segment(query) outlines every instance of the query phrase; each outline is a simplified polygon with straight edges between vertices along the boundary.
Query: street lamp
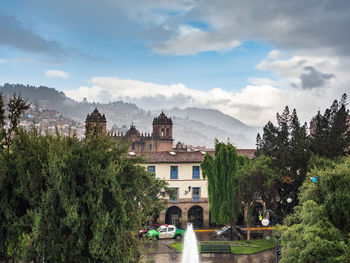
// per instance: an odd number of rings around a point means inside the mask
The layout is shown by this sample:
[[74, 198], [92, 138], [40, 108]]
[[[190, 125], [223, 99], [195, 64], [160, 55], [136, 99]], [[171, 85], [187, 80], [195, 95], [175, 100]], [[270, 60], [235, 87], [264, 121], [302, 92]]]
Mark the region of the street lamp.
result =
[[280, 202], [281, 200], [280, 196], [277, 194], [275, 197], [276, 202]]
[[279, 261], [279, 257], [281, 253], [280, 249], [279, 248], [279, 241], [280, 235], [278, 234], [276, 234], [276, 263], [280, 262]]
[[191, 186], [189, 186], [187, 191], [186, 189], [185, 191], [185, 195], [187, 195], [191, 190]]
[[269, 223], [269, 219], [265, 218], [261, 221], [261, 222], [263, 226], [267, 227], [268, 226], [270, 222]]

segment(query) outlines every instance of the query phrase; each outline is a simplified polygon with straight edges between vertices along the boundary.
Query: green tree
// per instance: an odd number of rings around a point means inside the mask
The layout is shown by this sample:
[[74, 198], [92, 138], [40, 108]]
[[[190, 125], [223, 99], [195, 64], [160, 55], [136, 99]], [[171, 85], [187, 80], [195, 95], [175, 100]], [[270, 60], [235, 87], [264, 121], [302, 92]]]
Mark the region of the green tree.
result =
[[[12, 174], [13, 172], [13, 166], [11, 163], [11, 148], [12, 140], [16, 135], [18, 131], [18, 126], [20, 118], [25, 110], [29, 108], [28, 102], [15, 94], [9, 101], [8, 106], [8, 116], [5, 115], [5, 107], [2, 94], [0, 92], [0, 186], [1, 190], [0, 201], [0, 260], [6, 258], [7, 250], [12, 244], [18, 240], [18, 233], [10, 226], [18, 224], [16, 219], [24, 214], [28, 206], [27, 202], [22, 198], [20, 193], [15, 190], [18, 185], [18, 178]], [[9, 123], [8, 127], [5, 126], [7, 118]]]
[[78, 140], [74, 135], [62, 136], [58, 133], [54, 136], [42, 134], [34, 128], [28, 132], [18, 127], [9, 135], [8, 147], [0, 148], [0, 185], [1, 189], [0, 204], [0, 232], [1, 260], [17, 261], [40, 261], [44, 258], [48, 262], [135, 262], [139, 260], [138, 242], [134, 233], [157, 209], [163, 208], [168, 190], [165, 182], [155, 178], [138, 164], [143, 160], [136, 158], [130, 158], [127, 154], [127, 147], [107, 136], [96, 136], [84, 141]]
[[272, 166], [272, 159], [264, 155], [261, 155], [255, 159], [251, 160], [247, 159], [244, 164], [240, 172], [240, 194], [239, 198], [241, 199], [244, 209], [244, 214], [245, 224], [247, 228], [247, 242], [250, 242], [250, 230], [251, 222], [253, 211], [255, 205], [258, 200], [266, 201], [267, 200], [272, 187], [280, 178], [279, 174]]
[[326, 214], [330, 220], [332, 224], [346, 234], [350, 233], [350, 159], [348, 156], [347, 158], [339, 159], [331, 163], [318, 161], [314, 168], [308, 174], [308, 176], [317, 177], [319, 181], [315, 184], [310, 180], [306, 180], [301, 188], [300, 201], [304, 202], [308, 200], [313, 200], [318, 204], [323, 206]]
[[215, 141], [215, 156], [213, 157], [207, 153], [204, 158], [203, 162], [201, 164], [201, 168], [203, 172], [203, 177], [208, 179], [208, 192], [211, 216], [211, 221], [220, 224], [230, 224], [231, 230], [236, 232], [238, 236], [242, 237], [235, 227], [238, 216], [243, 208], [239, 198], [239, 175], [240, 167], [244, 164], [244, 159], [237, 154], [237, 151], [234, 146], [230, 143], [225, 144], [221, 142]]
[[349, 157], [332, 161], [314, 156], [310, 165], [313, 167], [307, 175], [309, 177], [317, 177], [318, 181], [315, 183], [307, 177], [300, 190], [299, 198], [300, 204], [295, 210], [295, 213], [287, 217], [285, 221], [286, 225], [281, 229], [282, 237], [282, 262], [348, 262], [348, 258], [350, 251], [349, 243], [350, 223], [350, 159]]
[[[270, 206], [279, 216], [283, 217], [291, 211], [291, 210], [298, 202], [296, 194], [304, 179], [307, 171], [307, 165], [311, 155], [310, 149], [310, 145], [306, 130], [306, 123], [301, 127], [295, 108], [291, 114], [287, 105], [282, 114], [277, 113], [277, 121], [278, 127], [269, 122], [264, 127], [263, 132], [263, 136], [257, 135], [257, 146], [256, 157], [263, 154], [272, 158], [272, 164], [279, 172], [282, 175], [281, 180], [277, 181], [273, 188], [275, 193], [271, 195]], [[290, 197], [292, 198], [292, 203], [290, 204], [285, 201]], [[279, 201], [275, 200], [275, 196], [278, 196]]]
[[326, 109], [324, 115], [318, 114], [316, 117], [316, 128], [315, 133], [311, 135], [311, 148], [314, 153], [328, 158], [334, 158], [338, 156], [343, 156], [347, 154], [349, 150], [350, 144], [350, 133], [349, 110], [346, 108], [347, 104], [347, 96], [348, 95], [344, 94], [339, 103], [336, 99], [334, 101], [329, 109]]
[[348, 262], [344, 255], [348, 249], [347, 245], [340, 231], [330, 223], [322, 206], [320, 206], [312, 200], [308, 200], [299, 207], [294, 215], [286, 218], [287, 226], [282, 227], [281, 232], [282, 256], [281, 263], [297, 263], [320, 262]]

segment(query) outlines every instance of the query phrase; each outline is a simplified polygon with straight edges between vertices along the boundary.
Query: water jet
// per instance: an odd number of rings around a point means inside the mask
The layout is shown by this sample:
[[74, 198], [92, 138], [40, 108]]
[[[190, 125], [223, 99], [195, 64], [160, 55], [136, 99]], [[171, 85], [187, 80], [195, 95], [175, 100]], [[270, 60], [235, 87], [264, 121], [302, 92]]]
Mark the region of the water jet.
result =
[[184, 239], [183, 250], [182, 258], [181, 263], [199, 263], [199, 259], [198, 244], [197, 239], [195, 233], [193, 229], [193, 226], [190, 222], [187, 226], [187, 228]]

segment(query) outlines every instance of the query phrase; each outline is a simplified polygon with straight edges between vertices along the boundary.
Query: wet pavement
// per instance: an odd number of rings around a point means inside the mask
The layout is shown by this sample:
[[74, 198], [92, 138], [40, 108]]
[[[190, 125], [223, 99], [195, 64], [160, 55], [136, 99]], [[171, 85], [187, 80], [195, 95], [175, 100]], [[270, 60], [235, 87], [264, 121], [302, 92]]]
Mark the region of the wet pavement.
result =
[[[156, 263], [180, 263], [182, 254], [170, 249], [167, 245], [176, 241], [172, 239], [166, 239], [164, 240], [149, 241], [145, 242], [145, 249], [146, 253], [144, 253], [143, 262]], [[274, 250], [267, 251], [252, 255], [240, 255], [224, 254], [220, 254], [200, 253], [200, 263], [212, 263], [216, 262], [225, 263], [266, 263], [272, 263], [276, 261]], [[197, 239], [200, 241], [204, 241], [213, 240], [213, 232], [196, 232]]]

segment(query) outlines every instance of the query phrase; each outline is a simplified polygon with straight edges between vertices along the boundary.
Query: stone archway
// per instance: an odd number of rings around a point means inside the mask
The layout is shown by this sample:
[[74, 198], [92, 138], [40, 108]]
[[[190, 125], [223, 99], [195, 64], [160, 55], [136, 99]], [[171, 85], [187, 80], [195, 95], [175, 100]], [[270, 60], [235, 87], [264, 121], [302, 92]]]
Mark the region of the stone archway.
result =
[[182, 212], [180, 208], [176, 206], [173, 206], [169, 207], [166, 213], [165, 218], [165, 224], [168, 224], [177, 226], [181, 225], [181, 220]]
[[195, 205], [196, 206], [192, 206], [188, 211], [188, 222], [191, 222], [195, 228], [199, 228], [203, 226], [203, 209], [201, 206]]

